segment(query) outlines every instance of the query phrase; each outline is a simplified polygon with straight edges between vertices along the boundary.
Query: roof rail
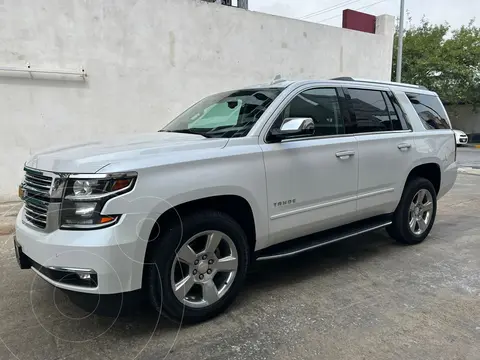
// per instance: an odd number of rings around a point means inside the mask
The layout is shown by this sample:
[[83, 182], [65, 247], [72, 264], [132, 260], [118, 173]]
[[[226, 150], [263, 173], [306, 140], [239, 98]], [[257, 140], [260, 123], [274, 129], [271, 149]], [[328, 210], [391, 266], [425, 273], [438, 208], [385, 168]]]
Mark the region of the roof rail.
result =
[[329, 80], [350, 81], [368, 83], [389, 85], [398, 86], [410, 87], [419, 89], [428, 90], [425, 86], [402, 83], [393, 82], [387, 81], [379, 81], [375, 80], [363, 79], [348, 77], [335, 77], [337, 78], [332, 78]]

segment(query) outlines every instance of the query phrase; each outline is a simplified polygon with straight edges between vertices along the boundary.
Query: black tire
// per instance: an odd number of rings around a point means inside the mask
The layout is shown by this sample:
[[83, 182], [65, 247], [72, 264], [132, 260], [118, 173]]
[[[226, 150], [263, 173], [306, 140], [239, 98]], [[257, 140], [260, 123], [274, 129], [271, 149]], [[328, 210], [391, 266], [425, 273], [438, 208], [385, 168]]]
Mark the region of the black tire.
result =
[[[424, 178], [419, 177], [409, 180], [405, 187], [399, 204], [393, 215], [393, 222], [386, 230], [390, 236], [400, 243], [410, 245], [420, 244], [429, 234], [433, 226], [435, 219], [437, 207], [436, 190], [430, 181]], [[418, 191], [422, 189], [429, 191], [432, 196], [433, 209], [430, 221], [427, 227], [423, 233], [419, 235], [415, 234], [410, 228], [409, 223], [409, 207]]]
[[[250, 251], [245, 233], [238, 223], [228, 215], [221, 212], [208, 210], [183, 217], [181, 223], [177, 221], [170, 229], [161, 229], [162, 233], [159, 238], [153, 241], [152, 245], [148, 251], [146, 271], [147, 280], [145, 285], [149, 299], [154, 308], [167, 318], [177, 323], [196, 323], [208, 320], [224, 312], [232, 303], [241, 289], [245, 280], [250, 259]], [[201, 308], [195, 308], [187, 306], [177, 299], [173, 291], [170, 280], [172, 266], [178, 249], [193, 236], [207, 230], [215, 230], [223, 232], [234, 242], [238, 255], [238, 269], [232, 284], [227, 292], [214, 304]]]

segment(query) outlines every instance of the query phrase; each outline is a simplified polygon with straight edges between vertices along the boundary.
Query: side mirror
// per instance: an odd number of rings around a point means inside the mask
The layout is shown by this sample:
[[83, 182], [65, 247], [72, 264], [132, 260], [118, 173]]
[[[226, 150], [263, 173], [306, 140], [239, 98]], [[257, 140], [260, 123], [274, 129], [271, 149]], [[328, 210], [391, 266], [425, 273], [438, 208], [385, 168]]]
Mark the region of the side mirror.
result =
[[282, 123], [279, 129], [272, 129], [271, 135], [276, 139], [280, 141], [284, 139], [293, 137], [309, 135], [313, 135], [315, 131], [315, 126], [312, 118], [286, 118]]

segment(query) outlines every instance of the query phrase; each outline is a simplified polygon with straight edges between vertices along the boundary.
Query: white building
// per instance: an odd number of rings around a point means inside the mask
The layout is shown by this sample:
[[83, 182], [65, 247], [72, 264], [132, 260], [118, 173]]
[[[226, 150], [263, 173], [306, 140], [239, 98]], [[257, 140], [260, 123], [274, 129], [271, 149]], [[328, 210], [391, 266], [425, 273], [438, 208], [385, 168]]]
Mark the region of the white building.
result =
[[[47, 147], [94, 140], [110, 134], [156, 131], [188, 105], [209, 93], [271, 80], [279, 73], [286, 78], [326, 78], [345, 76], [390, 80], [394, 25], [394, 18], [390, 16], [377, 17], [376, 34], [366, 33], [291, 19], [193, 0], [119, 0], [115, 1], [51, 0], [20, 2], [13, 0], [4, 0], [0, 21], [0, 107], [1, 111], [0, 152], [0, 201], [15, 199], [25, 160], [33, 153]], [[5, 67], [27, 70], [28, 63], [31, 70], [49, 70], [81, 72], [83, 68], [87, 76], [8, 71]]]

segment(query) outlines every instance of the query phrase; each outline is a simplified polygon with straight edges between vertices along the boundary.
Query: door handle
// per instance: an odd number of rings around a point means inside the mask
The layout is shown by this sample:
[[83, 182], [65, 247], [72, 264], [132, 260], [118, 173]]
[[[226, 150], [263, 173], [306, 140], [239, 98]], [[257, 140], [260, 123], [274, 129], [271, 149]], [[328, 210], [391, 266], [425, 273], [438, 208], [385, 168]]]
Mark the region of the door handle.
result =
[[407, 150], [411, 148], [411, 144], [407, 143], [401, 143], [397, 145], [398, 149], [401, 150]]
[[337, 158], [342, 159], [340, 160], [345, 160], [350, 158], [351, 157], [355, 155], [355, 152], [352, 150], [346, 150], [344, 151], [340, 151], [335, 154]]

